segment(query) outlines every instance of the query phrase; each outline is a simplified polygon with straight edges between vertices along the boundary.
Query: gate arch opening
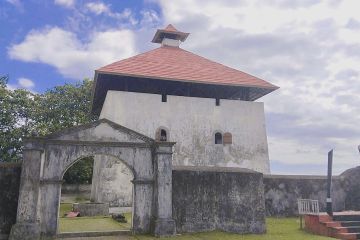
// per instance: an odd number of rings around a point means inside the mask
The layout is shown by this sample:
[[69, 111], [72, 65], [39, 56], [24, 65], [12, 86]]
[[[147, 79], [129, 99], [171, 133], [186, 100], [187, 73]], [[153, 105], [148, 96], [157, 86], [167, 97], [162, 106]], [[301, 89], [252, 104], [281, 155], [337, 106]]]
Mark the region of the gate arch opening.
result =
[[[96, 154], [94, 155], [85, 155], [76, 159], [67, 167], [63, 170], [62, 177], [63, 183], [61, 186], [61, 194], [59, 203], [58, 222], [57, 233], [68, 232], [107, 231], [112, 230], [126, 230], [130, 231], [132, 227], [133, 199], [133, 183], [134, 175], [133, 170], [128, 167], [121, 158], [106, 154]], [[90, 182], [91, 190], [88, 182], [83, 182], [88, 185], [77, 186], [65, 185], [72, 182], [65, 182], [65, 178], [66, 174], [79, 164], [92, 161], [92, 167], [95, 163], [102, 164], [100, 173], [95, 173], [96, 169], [91, 169], [91, 175], [89, 180], [86, 175], [86, 180]], [[63, 215], [70, 212], [73, 216], [79, 214], [75, 223], [73, 218], [68, 218]], [[126, 218], [118, 222], [110, 218], [113, 214], [117, 219], [121, 218], [120, 214]], [[111, 194], [115, 192], [119, 192], [123, 193], [122, 197]], [[121, 179], [120, 184], [114, 185], [113, 180], [118, 180]], [[79, 224], [84, 221], [88, 222], [86, 226], [82, 225], [79, 229]], [[121, 166], [120, 171], [113, 171], [118, 169], [112, 165], [117, 165]], [[99, 216], [107, 216], [103, 218], [99, 218]], [[105, 181], [100, 179], [106, 177]], [[94, 173], [97, 177], [93, 177]], [[125, 224], [124, 220], [128, 221]]]

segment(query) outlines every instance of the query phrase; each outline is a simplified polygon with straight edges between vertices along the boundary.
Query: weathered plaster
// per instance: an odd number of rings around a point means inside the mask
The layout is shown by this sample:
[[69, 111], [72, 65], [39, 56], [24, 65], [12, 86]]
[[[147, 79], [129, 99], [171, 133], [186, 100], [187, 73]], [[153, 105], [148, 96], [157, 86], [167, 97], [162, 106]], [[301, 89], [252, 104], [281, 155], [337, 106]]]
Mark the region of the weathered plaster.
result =
[[[101, 113], [100, 118], [105, 118], [137, 131], [151, 138], [155, 138], [156, 130], [162, 126], [169, 130], [169, 141], [176, 141], [173, 160], [174, 167], [187, 165], [202, 166], [237, 167], [246, 168], [265, 173], [269, 173], [269, 162], [263, 103], [221, 99], [220, 106], [215, 106], [215, 99], [174, 96], [167, 96], [167, 102], [161, 102], [161, 95], [116, 91], [108, 91]], [[233, 135], [233, 143], [229, 145], [216, 145], [214, 141], [214, 135], [216, 131], [229, 132]]]
[[119, 206], [123, 207], [128, 206], [132, 206], [132, 196], [133, 186], [131, 182], [134, 178], [132, 173], [126, 165], [116, 158], [110, 156], [102, 155], [94, 156], [94, 163], [92, 184], [91, 193], [91, 201], [96, 202], [100, 202], [109, 203], [110, 207], [115, 207]]
[[[314, 176], [292, 175], [264, 175], [264, 182], [265, 200], [266, 208], [266, 214], [269, 216], [294, 216], [298, 215], [297, 199], [309, 199], [318, 200], [319, 202], [320, 211], [325, 211], [326, 205], [326, 194], [327, 180], [326, 176]], [[343, 179], [339, 177], [334, 177], [332, 183], [332, 188], [333, 210], [336, 211], [341, 211], [345, 210], [345, 197], [353, 194], [346, 190]]]
[[[26, 236], [30, 239], [39, 239], [40, 233], [44, 237], [52, 238], [56, 237], [58, 225], [58, 214], [62, 179], [66, 170], [81, 158], [94, 155], [105, 155], [114, 157], [122, 161], [130, 170], [134, 177], [133, 233], [151, 233], [151, 221], [156, 225], [160, 211], [171, 212], [171, 198], [166, 198], [170, 203], [157, 201], [162, 195], [171, 196], [171, 188], [160, 183], [164, 180], [171, 178], [171, 165], [166, 165], [169, 169], [163, 168], [160, 180], [158, 166], [162, 166], [163, 162], [172, 162], [172, 147], [174, 143], [157, 143], [150, 138], [105, 119], [101, 120], [57, 133], [49, 135], [44, 138], [30, 139], [26, 140], [24, 155], [17, 219], [17, 223], [13, 226], [10, 239], [15, 240], [22, 239]], [[153, 232], [156, 236], [167, 236], [172, 225], [169, 224]], [[157, 148], [165, 148], [169, 156], [164, 159], [158, 156]], [[174, 226], [170, 235], [175, 233]], [[162, 208], [170, 208], [167, 210]]]
[[176, 167], [173, 171], [173, 215], [176, 222], [176, 227], [178, 232], [195, 232], [220, 230], [237, 233], [264, 233], [266, 229], [265, 222], [265, 210], [263, 186], [263, 175], [260, 173], [245, 169], [231, 168], [188, 167]]

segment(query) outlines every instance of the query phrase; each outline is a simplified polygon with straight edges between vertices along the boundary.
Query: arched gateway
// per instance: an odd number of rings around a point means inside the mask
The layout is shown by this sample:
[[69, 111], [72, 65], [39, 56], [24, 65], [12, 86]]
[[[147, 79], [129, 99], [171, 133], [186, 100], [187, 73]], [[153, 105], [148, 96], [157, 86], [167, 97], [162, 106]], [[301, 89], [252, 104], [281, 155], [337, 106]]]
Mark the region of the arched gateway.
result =
[[40, 138], [27, 139], [24, 146], [21, 182], [16, 224], [12, 227], [10, 239], [39, 239], [43, 237], [56, 237], [58, 229], [58, 217], [61, 186], [63, 174], [69, 167], [81, 157], [100, 154], [110, 155], [121, 159], [132, 171], [134, 176], [133, 219], [133, 233], [153, 233], [158, 236], [174, 235], [175, 231], [175, 225], [172, 215], [172, 147], [175, 143], [165, 142], [157, 142], [150, 138], [105, 119], [101, 119], [95, 122], [66, 130]]

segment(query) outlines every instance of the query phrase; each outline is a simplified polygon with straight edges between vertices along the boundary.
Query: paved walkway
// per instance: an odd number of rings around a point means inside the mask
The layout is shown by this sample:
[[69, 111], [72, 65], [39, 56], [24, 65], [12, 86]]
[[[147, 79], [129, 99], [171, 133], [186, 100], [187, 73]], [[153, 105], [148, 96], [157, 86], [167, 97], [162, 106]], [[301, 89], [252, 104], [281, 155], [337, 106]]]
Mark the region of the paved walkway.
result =
[[57, 238], [60, 240], [130, 240], [134, 239], [130, 236], [108, 236], [104, 237], [87, 237], [71, 238]]

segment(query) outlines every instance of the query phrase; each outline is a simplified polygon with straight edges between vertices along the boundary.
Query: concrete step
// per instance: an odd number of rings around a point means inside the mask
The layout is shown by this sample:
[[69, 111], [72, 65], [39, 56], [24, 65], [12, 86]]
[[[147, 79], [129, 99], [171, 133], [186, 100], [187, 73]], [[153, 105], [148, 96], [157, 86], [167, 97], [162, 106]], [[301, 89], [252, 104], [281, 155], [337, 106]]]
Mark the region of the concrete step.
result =
[[360, 239], [360, 233], [340, 233], [335, 236], [335, 237], [339, 239], [346, 240], [355, 240]]
[[129, 230], [115, 230], [111, 231], [98, 231], [80, 232], [65, 232], [57, 234], [57, 238], [68, 238], [87, 237], [93, 237], [112, 236], [127, 235], [131, 235], [131, 231]]
[[360, 233], [360, 226], [351, 226], [347, 227], [331, 227], [334, 229], [339, 233]]
[[360, 221], [344, 221], [340, 222], [343, 227], [350, 226], [360, 226]]
[[342, 227], [341, 222], [331, 221], [327, 222], [321, 222], [327, 226], [325, 227]]
[[342, 222], [349, 221], [360, 221], [360, 215], [334, 215], [333, 217], [333, 221], [338, 221]]

